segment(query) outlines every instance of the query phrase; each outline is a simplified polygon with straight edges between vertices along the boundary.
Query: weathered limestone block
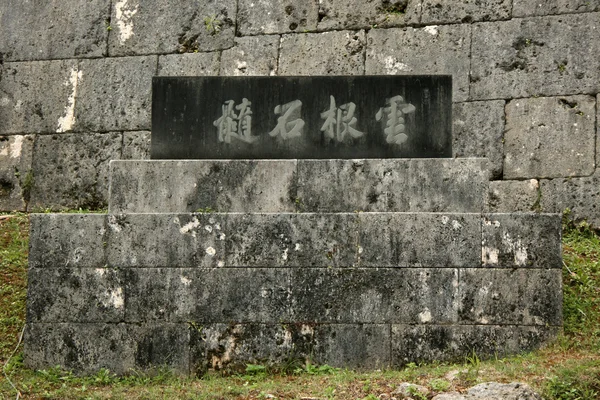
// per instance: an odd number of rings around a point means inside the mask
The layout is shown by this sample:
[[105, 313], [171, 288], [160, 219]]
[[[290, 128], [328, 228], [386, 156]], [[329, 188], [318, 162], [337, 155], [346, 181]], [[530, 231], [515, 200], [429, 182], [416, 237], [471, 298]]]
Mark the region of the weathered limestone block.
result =
[[295, 210], [296, 192], [296, 160], [219, 160], [202, 162], [198, 161], [134, 161], [115, 161], [111, 163], [111, 183], [109, 213], [128, 212], [144, 213], [151, 212], [192, 212], [199, 211], [256, 212], [290, 212]]
[[535, 0], [513, 0], [513, 7], [512, 12], [514, 17], [522, 17], [544, 15], [578, 13], [600, 11], [600, 0], [547, 0], [543, 1]]
[[317, 2], [312, 1], [298, 2], [287, 0], [239, 0], [238, 5], [239, 6], [237, 19], [238, 29], [242, 36], [262, 34], [294, 32], [303, 32], [315, 30], [317, 25], [318, 11], [318, 7]]
[[472, 64], [470, 82], [470, 99], [515, 98], [542, 95], [546, 96], [583, 93], [595, 93], [600, 91], [600, 59], [594, 55], [600, 51], [600, 29], [593, 29], [600, 17], [600, 13], [588, 13], [567, 15], [518, 19], [504, 22], [478, 23], [473, 26]]
[[501, 178], [503, 165], [503, 137], [505, 120], [504, 107], [506, 102], [498, 100], [496, 101], [484, 101], [457, 103], [453, 103], [453, 139], [452, 148], [454, 157], [486, 157], [489, 161], [489, 165], [492, 180]]
[[78, 61], [74, 60], [46, 61], [36, 62], [6, 63], [1, 67], [0, 99], [0, 134], [11, 134], [44, 133], [69, 131], [73, 128], [75, 100], [77, 93], [77, 83], [79, 74]]
[[[109, 268], [77, 268], [66, 265], [61, 265], [56, 268], [30, 268], [28, 275], [27, 317], [28, 323], [47, 322], [67, 322], [80, 323], [103, 322], [122, 322], [125, 315], [125, 293], [123, 285], [122, 272], [118, 270]], [[79, 256], [84, 257], [81, 250]]]
[[235, 28], [236, 0], [204, 0], [191, 2], [184, 0], [175, 1], [171, 0], [117, 0], [112, 2], [111, 21], [112, 30], [109, 39], [109, 54], [118, 56], [127, 55], [139, 55], [153, 53], [163, 53], [209, 51], [232, 47]]
[[[132, 131], [123, 133], [123, 145], [121, 158], [124, 160], [146, 160], [150, 159], [151, 135], [151, 131]], [[111, 170], [111, 179], [113, 179], [113, 173]]]
[[459, 315], [461, 323], [481, 324], [558, 326], [562, 325], [562, 273], [560, 269], [526, 269], [475, 268], [460, 270], [460, 306]]
[[589, 175], [593, 173], [595, 165], [595, 98], [588, 96], [578, 96], [518, 99], [509, 102], [506, 107], [506, 117], [504, 173], [504, 179], [525, 178], [546, 178]]
[[219, 71], [219, 52], [211, 52], [209, 53], [192, 53], [165, 55], [159, 57], [157, 76], [193, 76], [218, 75]]
[[476, 0], [424, 0], [422, 6], [421, 23], [425, 24], [438, 23], [468, 23], [476, 21], [491, 21], [496, 20], [509, 19], [512, 3], [510, 0], [486, 0], [482, 1]]
[[364, 56], [366, 43], [364, 31], [333, 31], [329, 32], [308, 34], [291, 34], [282, 36], [278, 71], [278, 75], [364, 75]]
[[600, 169], [600, 94], [598, 94], [596, 98], [596, 109], [597, 113], [596, 124], [597, 131], [596, 144], [596, 166], [597, 170]]
[[360, 267], [433, 267], [437, 268], [468, 267], [480, 264], [479, 253], [481, 245], [480, 229], [481, 219], [479, 214], [410, 213], [359, 213], [359, 224], [360, 222], [358, 255]]
[[157, 60], [155, 55], [143, 57], [130, 57], [103, 59], [81, 60], [79, 70], [81, 75], [78, 80], [75, 104], [75, 130], [84, 131], [101, 132], [115, 130], [137, 130], [150, 128], [151, 86], [151, 80], [156, 71]]
[[485, 267], [502, 268], [522, 268], [526, 267], [541, 268], [554, 268], [560, 270], [562, 266], [561, 239], [561, 219], [559, 215], [554, 214], [531, 214], [488, 214], [483, 216], [482, 233], [482, 256], [481, 265]]
[[538, 211], [542, 208], [540, 204], [541, 196], [540, 182], [534, 179], [522, 181], [490, 181], [488, 207], [490, 212], [508, 213], [515, 212], [525, 212]]
[[277, 73], [278, 55], [280, 37], [276, 35], [267, 35], [263, 36], [235, 38], [235, 47], [222, 52], [220, 63], [220, 75], [225, 76], [247, 76], [274, 75]]
[[299, 211], [310, 212], [350, 212], [354, 211], [405, 212], [477, 212], [483, 210], [488, 182], [487, 159], [411, 159], [405, 160], [365, 159], [363, 160], [298, 160], [298, 185], [297, 194]]
[[453, 74], [453, 101], [458, 102], [467, 100], [469, 93], [469, 58], [471, 42], [471, 25], [430, 26], [422, 28], [374, 29], [368, 32], [366, 62], [366, 75], [391, 74]]
[[109, 175], [109, 160], [121, 158], [122, 135], [118, 133], [97, 134], [93, 133], [71, 134], [39, 135], [35, 142], [32, 168], [34, 181], [31, 192], [31, 197], [28, 209], [35, 210], [40, 208], [65, 209], [81, 208], [88, 209], [101, 209], [107, 206]]
[[106, 41], [108, 33], [107, 26], [109, 19], [109, 0], [90, 0], [85, 2], [69, 0], [55, 0], [39, 2], [16, 0], [3, 0], [0, 6], [0, 60], [12, 61], [53, 59], [80, 57], [98, 57], [106, 55]]
[[380, 0], [376, 1], [368, 0], [323, 0], [319, 2], [319, 14], [317, 26], [319, 30], [340, 29], [367, 29], [375, 27], [381, 27], [400, 26], [418, 23], [421, 10], [421, 1], [417, 0]]
[[100, 214], [31, 214], [30, 219], [31, 228], [29, 241], [32, 250], [29, 255], [29, 269], [40, 268], [102, 268], [106, 265], [105, 250], [106, 233], [105, 224], [106, 215]]
[[538, 400], [542, 400], [542, 397], [534, 391], [529, 385], [521, 383], [508, 383], [508, 384], [493, 382], [485, 382], [468, 389], [466, 399], [470, 400], [485, 399], [517, 399]]
[[15, 135], [11, 136], [0, 136], [0, 210], [7, 211], [25, 211], [30, 198], [31, 187], [33, 183], [32, 162], [34, 135]]

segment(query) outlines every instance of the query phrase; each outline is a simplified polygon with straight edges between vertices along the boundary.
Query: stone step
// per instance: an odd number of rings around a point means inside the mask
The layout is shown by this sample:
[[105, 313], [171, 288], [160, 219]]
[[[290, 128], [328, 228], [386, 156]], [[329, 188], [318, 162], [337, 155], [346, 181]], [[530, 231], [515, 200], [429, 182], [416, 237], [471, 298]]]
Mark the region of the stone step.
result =
[[486, 159], [476, 158], [466, 159], [398, 159], [318, 160], [111, 160], [110, 170], [109, 213], [194, 212], [200, 210], [235, 212], [345, 212], [364, 211], [411, 212], [482, 212], [486, 203], [489, 174]]

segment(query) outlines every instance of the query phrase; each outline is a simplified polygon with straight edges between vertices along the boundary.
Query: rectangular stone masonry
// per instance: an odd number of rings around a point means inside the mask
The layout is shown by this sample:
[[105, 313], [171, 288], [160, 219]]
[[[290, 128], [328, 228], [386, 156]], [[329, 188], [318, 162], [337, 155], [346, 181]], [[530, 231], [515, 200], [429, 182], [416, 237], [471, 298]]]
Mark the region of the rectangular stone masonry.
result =
[[454, 0], [423, 0], [420, 23], [424, 24], [445, 23], [470, 23], [476, 21], [490, 21], [510, 18], [512, 4], [512, 0], [492, 0], [476, 1]]
[[429, 76], [321, 77], [159, 77], [153, 79], [152, 159], [244, 159], [269, 158], [286, 159], [309, 158], [313, 159], [332, 158], [448, 157], [452, 154], [451, 143], [451, 81], [449, 76]]
[[5, 211], [26, 211], [27, 204], [30, 199], [31, 189], [33, 182], [32, 166], [34, 135], [13, 135], [11, 136], [0, 136], [0, 210]]
[[514, 17], [525, 17], [529, 16], [562, 14], [591, 12], [596, 11], [600, 11], [600, 0], [547, 0], [543, 1], [535, 0], [513, 0], [513, 8], [512, 12]]
[[282, 0], [275, 0], [267, 2], [263, 1], [241, 0], [237, 2], [239, 7], [237, 21], [239, 30], [242, 36], [262, 34], [282, 33], [291, 31], [304, 32], [315, 29], [317, 22], [318, 6], [316, 2], [290, 2]]
[[319, 3], [319, 21], [317, 26], [319, 30], [340, 29], [368, 29], [376, 27], [382, 27], [401, 26], [411, 24], [418, 24], [421, 11], [421, 1], [389, 2], [366, 0], [321, 0]]

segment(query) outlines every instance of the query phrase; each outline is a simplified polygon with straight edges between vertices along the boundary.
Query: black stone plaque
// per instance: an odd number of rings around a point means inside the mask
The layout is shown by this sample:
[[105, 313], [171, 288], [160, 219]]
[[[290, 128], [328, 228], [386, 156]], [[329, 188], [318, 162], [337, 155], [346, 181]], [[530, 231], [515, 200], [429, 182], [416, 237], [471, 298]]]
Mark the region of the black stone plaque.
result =
[[319, 159], [451, 157], [451, 99], [452, 87], [451, 76], [315, 76], [311, 77], [154, 77], [153, 82], [151, 158], [156, 159]]

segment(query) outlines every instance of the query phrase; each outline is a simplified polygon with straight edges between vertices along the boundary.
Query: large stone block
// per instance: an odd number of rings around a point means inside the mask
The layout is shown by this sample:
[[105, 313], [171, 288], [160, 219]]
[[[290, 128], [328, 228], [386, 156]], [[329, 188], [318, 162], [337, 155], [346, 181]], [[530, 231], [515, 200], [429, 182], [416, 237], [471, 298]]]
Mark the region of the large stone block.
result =
[[27, 317], [28, 323], [45, 322], [61, 323], [66, 322], [80, 323], [103, 322], [122, 322], [125, 315], [125, 294], [121, 271], [108, 268], [75, 268], [61, 265], [56, 268], [29, 268], [28, 275]]
[[293, 32], [304, 32], [316, 29], [318, 14], [318, 7], [317, 2], [310, 1], [304, 2], [296, 2], [285, 0], [239, 0], [238, 3], [239, 8], [237, 18], [238, 29], [242, 36], [262, 34]]
[[487, 267], [502, 268], [521, 268], [525, 267], [562, 269], [561, 238], [561, 219], [559, 215], [554, 214], [531, 214], [490, 214], [484, 215], [482, 227], [482, 265]]
[[70, 268], [74, 267], [85, 268], [102, 268], [106, 265], [105, 250], [106, 233], [105, 222], [106, 216], [101, 214], [30, 214], [30, 237], [29, 268]]
[[162, 322], [154, 324], [126, 325], [127, 329], [127, 339], [131, 346], [120, 358], [130, 363], [130, 353], [133, 357], [133, 361], [134, 365], [126, 372], [132, 372], [136, 369], [168, 368], [178, 374], [187, 375], [190, 373], [190, 344], [191, 328], [188, 323], [176, 324], [171, 324]]
[[504, 173], [504, 179], [525, 178], [545, 178], [592, 175], [595, 167], [595, 98], [588, 96], [569, 96], [565, 97], [534, 98], [511, 100], [506, 107], [506, 119]]
[[219, 52], [211, 52], [207, 53], [192, 53], [165, 55], [159, 57], [157, 76], [210, 76], [219, 74]]
[[[332, 31], [323, 33], [305, 34], [291, 34], [282, 36], [279, 61], [278, 75], [364, 75], [364, 58], [366, 43], [364, 31]], [[430, 71], [421, 71], [418, 73], [425, 73]]]
[[[131, 131], [129, 132], [123, 132], [123, 145], [121, 158], [124, 160], [146, 160], [150, 159], [151, 137], [151, 131]], [[112, 181], [112, 172], [110, 172], [111, 176], [111, 183]], [[110, 199], [109, 201], [109, 208], [110, 206]], [[109, 199], [110, 197], [110, 191], [109, 193]]]
[[407, 269], [393, 268], [347, 268], [307, 268], [291, 270], [291, 301], [293, 317], [295, 321], [313, 321], [319, 323], [405, 323], [409, 324], [428, 323], [452, 323], [457, 321], [458, 270], [454, 269], [432, 268]]
[[406, 1], [398, 0], [393, 1], [383, 0], [378, 1], [366, 0], [323, 0], [319, 2], [319, 17], [317, 26], [319, 30], [342, 29], [366, 29], [378, 27], [382, 27], [399, 26], [418, 23], [421, 10], [421, 2], [417, 0], [410, 0]]
[[584, 93], [597, 93], [600, 89], [600, 59], [594, 56], [600, 51], [600, 29], [593, 29], [600, 17], [599, 13], [588, 13], [557, 16], [516, 19], [504, 22], [482, 23], [473, 25], [473, 34], [470, 98], [475, 99], [515, 98], [537, 95], [545, 96]]
[[460, 303], [459, 318], [461, 322], [479, 324], [558, 326], [562, 325], [562, 274], [561, 269], [526, 269], [474, 268], [474, 269], [460, 269]]
[[109, 54], [113, 56], [182, 52], [207, 51], [227, 48], [232, 46], [235, 28], [236, 0], [202, 0], [193, 2], [182, 0], [118, 0], [112, 2], [111, 23], [112, 30], [109, 39]]
[[600, 11], [600, 0], [546, 0], [542, 2], [538, 0], [514, 0], [513, 3], [512, 13], [514, 17], [521, 17], [545, 15], [564, 14]]
[[512, 3], [510, 0], [486, 0], [482, 1], [476, 0], [424, 0], [422, 5], [421, 24], [444, 23], [468, 23], [476, 21], [488, 21], [508, 19], [510, 18]]
[[537, 211], [541, 210], [541, 191], [539, 181], [535, 179], [520, 181], [490, 181], [488, 207], [490, 212], [504, 213], [525, 212]]
[[488, 177], [487, 161], [483, 159], [448, 160], [432, 159], [385, 160], [366, 160], [298, 160], [298, 187], [297, 191], [298, 207], [301, 211], [318, 212], [384, 211], [403, 212], [477, 212], [482, 210], [486, 194]]
[[62, 60], [60, 61], [51, 61], [7, 63], [0, 67], [1, 76], [0, 87], [0, 134], [16, 134], [62, 132], [72, 130], [75, 119], [74, 112], [79, 72], [77, 60]]
[[480, 264], [479, 254], [481, 245], [480, 226], [481, 222], [479, 214], [408, 213], [360, 213], [359, 218], [359, 266], [364, 267], [430, 267], [435, 268], [468, 267]]
[[51, 59], [60, 59], [78, 57], [98, 57], [106, 55], [106, 42], [108, 33], [109, 9], [109, 0], [76, 1], [72, 0], [55, 0], [40, 2], [16, 0], [3, 0], [0, 6], [0, 60], [11, 61]]
[[121, 158], [122, 135], [118, 133], [97, 134], [93, 133], [80, 134], [39, 135], [35, 140], [34, 155], [32, 166], [33, 180], [29, 210], [46, 209], [72, 209], [76, 208], [91, 209], [101, 209], [106, 208], [107, 204], [109, 180], [109, 160]]
[[156, 74], [157, 56], [145, 56], [143, 57], [128, 57], [104, 59], [81, 60], [79, 69], [80, 73], [77, 86], [77, 95], [75, 103], [75, 130], [101, 132], [116, 130], [150, 129], [151, 83], [152, 76]]
[[214, 160], [210, 161], [116, 161], [111, 163], [111, 180], [109, 213], [125, 212], [132, 213], [153, 213], [208, 211], [235, 212], [290, 212], [295, 210], [296, 192], [296, 160], [241, 160], [237, 161]]
[[277, 72], [280, 37], [275, 35], [266, 35], [262, 36], [236, 38], [234, 47], [222, 52], [220, 63], [220, 75], [225, 76], [248, 76], [275, 75]]
[[486, 157], [489, 161], [489, 166], [492, 180], [502, 178], [503, 158], [503, 139], [505, 120], [504, 101], [498, 100], [496, 101], [484, 101], [457, 103], [453, 103], [453, 139], [452, 148], [454, 157]]
[[31, 187], [33, 183], [32, 162], [34, 135], [16, 135], [12, 136], [0, 136], [0, 210], [7, 211], [25, 211], [30, 198]]
[[464, 25], [430, 26], [423, 28], [373, 29], [369, 32], [367, 40], [366, 65], [365, 70], [367, 75], [428, 74], [453, 74], [453, 101], [458, 102], [467, 100], [469, 93], [469, 58], [471, 43], [471, 25]]

